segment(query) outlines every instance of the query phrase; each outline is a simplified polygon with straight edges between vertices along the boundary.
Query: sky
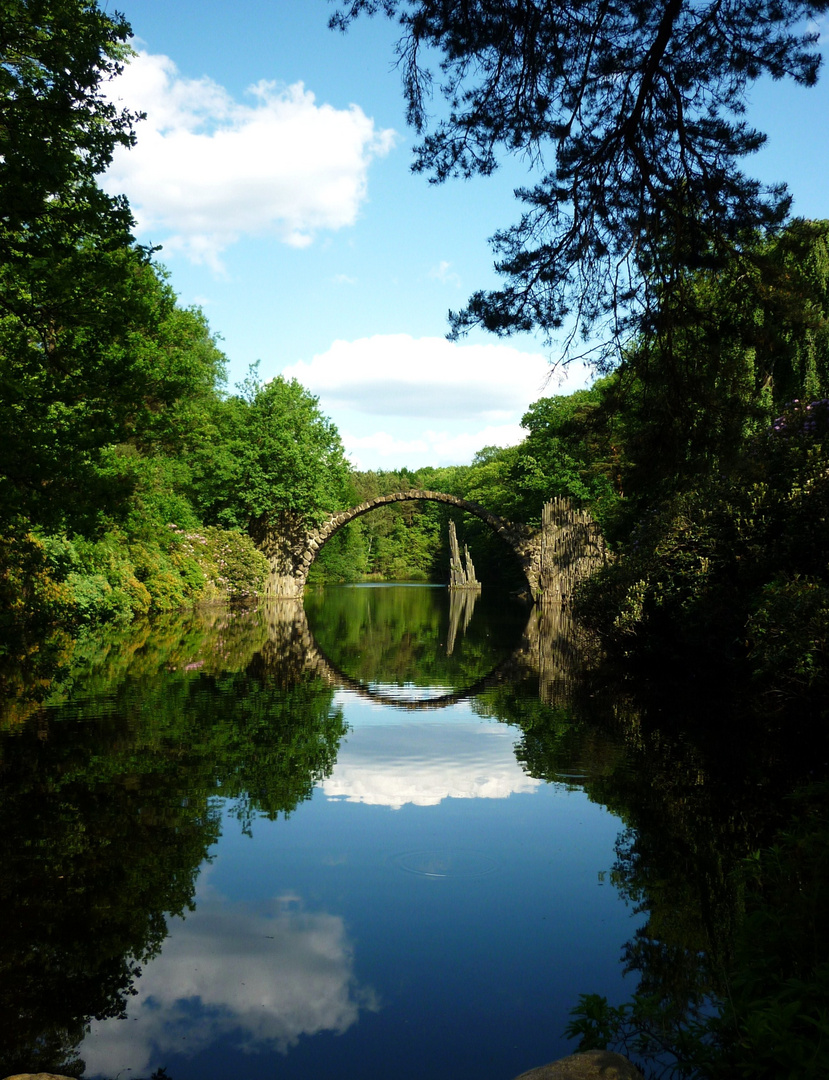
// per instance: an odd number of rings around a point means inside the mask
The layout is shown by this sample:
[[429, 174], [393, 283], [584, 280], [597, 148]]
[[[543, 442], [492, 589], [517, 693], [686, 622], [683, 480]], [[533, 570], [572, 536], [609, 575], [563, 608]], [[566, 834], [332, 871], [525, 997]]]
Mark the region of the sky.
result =
[[[406, 126], [399, 71], [394, 66], [394, 26], [385, 19], [362, 19], [345, 36], [328, 28], [329, 0], [272, 0], [252, 7], [219, 0], [118, 0], [132, 27], [137, 55], [108, 92], [127, 107], [145, 112], [135, 149], [118, 153], [103, 186], [128, 196], [137, 220], [139, 242], [155, 245], [181, 303], [201, 306], [228, 360], [228, 384], [231, 391], [257, 361], [259, 378], [294, 377], [319, 399], [320, 410], [336, 424], [350, 460], [359, 468], [376, 469], [465, 464], [483, 447], [515, 445], [525, 435], [519, 421], [530, 403], [547, 394], [567, 393], [590, 383], [590, 371], [576, 363], [562, 370], [557, 349], [528, 334], [500, 340], [476, 330], [456, 344], [446, 340], [448, 310], [461, 308], [473, 291], [499, 284], [487, 238], [519, 217], [513, 189], [532, 179], [521, 161], [510, 161], [492, 177], [434, 185], [410, 172], [413, 132]], [[783, 83], [757, 85], [748, 116], [770, 139], [745, 168], [765, 182], [788, 182], [798, 216], [829, 217], [829, 74], [810, 91]]]

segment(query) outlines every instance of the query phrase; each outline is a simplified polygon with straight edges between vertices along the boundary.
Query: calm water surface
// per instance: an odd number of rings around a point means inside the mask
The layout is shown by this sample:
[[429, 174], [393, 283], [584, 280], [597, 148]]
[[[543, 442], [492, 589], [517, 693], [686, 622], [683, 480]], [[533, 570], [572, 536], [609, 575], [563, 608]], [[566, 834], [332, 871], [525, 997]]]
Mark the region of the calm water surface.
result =
[[626, 769], [622, 751], [569, 720], [557, 666], [522, 607], [507, 599], [461, 597], [427, 586], [340, 587], [309, 595], [303, 608], [288, 604], [247, 612], [212, 611], [89, 643], [78, 650], [71, 680], [44, 706], [7, 720], [2, 745], [6, 934], [0, 973], [6, 986], [0, 1073], [62, 1066], [86, 1077], [147, 1077], [162, 1066], [173, 1080], [414, 1077], [503, 1080], [575, 1049], [561, 1035], [579, 993], [599, 992], [620, 1003], [635, 990], [635, 976], [623, 977], [619, 954], [644, 920], [610, 882], [622, 821], [586, 793], [597, 776]]

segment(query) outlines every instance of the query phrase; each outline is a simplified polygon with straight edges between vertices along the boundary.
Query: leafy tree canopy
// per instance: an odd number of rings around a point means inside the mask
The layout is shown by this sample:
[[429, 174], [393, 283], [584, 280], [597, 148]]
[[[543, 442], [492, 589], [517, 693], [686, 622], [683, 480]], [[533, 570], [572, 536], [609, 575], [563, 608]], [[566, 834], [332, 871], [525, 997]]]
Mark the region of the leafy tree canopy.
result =
[[7, 524], [19, 514], [35, 521], [59, 523], [67, 512], [89, 504], [97, 455], [106, 444], [129, 437], [151, 402], [153, 383], [132, 346], [137, 335], [145, 336], [160, 319], [158, 285], [145, 252], [133, 247], [132, 218], [125, 198], [106, 195], [95, 182], [119, 145], [132, 145], [134, 116], [108, 102], [103, 89], [128, 55], [129, 24], [119, 15], [110, 16], [89, 0], [5, 0], [0, 5], [0, 358], [0, 419], [5, 436], [0, 454], [0, 521]]
[[262, 384], [254, 372], [238, 389], [239, 393], [217, 402], [214, 412], [215, 430], [195, 459], [194, 502], [207, 521], [244, 530], [255, 528], [269, 516], [284, 513], [309, 521], [321, 520], [328, 512], [345, 505], [349, 468], [336, 427], [319, 411], [318, 400], [295, 381], [279, 377]]
[[115, 146], [134, 144], [133, 123], [139, 117], [117, 107], [102, 93], [105, 82], [119, 71], [129, 52], [130, 26], [120, 14], [109, 15], [91, 0], [2, 0], [0, 7], [0, 187], [0, 255], [5, 261], [35, 249], [46, 251], [51, 243], [75, 245], [82, 238], [108, 236], [123, 240], [133, 223], [125, 198], [105, 195], [94, 180], [110, 163]]
[[[633, 332], [646, 331], [687, 268], [720, 263], [738, 250], [748, 231], [774, 229], [786, 216], [790, 202], [783, 186], [767, 189], [740, 170], [739, 161], [758, 149], [766, 138], [743, 119], [750, 85], [760, 77], [790, 78], [807, 87], [816, 81], [820, 60], [808, 18], [828, 9], [827, 0], [590, 0], [580, 3], [532, 0], [469, 0], [457, 5], [438, 0], [339, 0], [330, 25], [345, 30], [358, 15], [383, 13], [401, 26], [397, 48], [409, 118], [422, 137], [413, 166], [439, 183], [449, 177], [492, 173], [501, 151], [521, 155], [542, 173], [539, 182], [516, 193], [525, 206], [520, 222], [494, 235], [497, 266], [508, 282], [501, 290], [475, 292], [465, 310], [450, 316], [455, 334], [477, 324], [499, 334], [539, 328], [548, 334], [572, 325], [568, 346], [576, 333], [610, 323], [618, 344]], [[431, 117], [428, 104], [435, 80], [449, 108]]]
[[[182, 450], [202, 424], [202, 417], [224, 374], [224, 361], [200, 312], [178, 308], [174, 294], [159, 271], [132, 247], [108, 252], [94, 245], [81, 245], [45, 267], [38, 258], [14, 268], [0, 265], [0, 302], [12, 296], [20, 306], [20, 313], [0, 312], [0, 422], [5, 435], [0, 446], [0, 522], [9, 522], [19, 515], [38, 525], [88, 527], [105, 504], [112, 511], [130, 489], [124, 465], [129, 454]], [[112, 447], [118, 445], [120, 463], [113, 463]]]

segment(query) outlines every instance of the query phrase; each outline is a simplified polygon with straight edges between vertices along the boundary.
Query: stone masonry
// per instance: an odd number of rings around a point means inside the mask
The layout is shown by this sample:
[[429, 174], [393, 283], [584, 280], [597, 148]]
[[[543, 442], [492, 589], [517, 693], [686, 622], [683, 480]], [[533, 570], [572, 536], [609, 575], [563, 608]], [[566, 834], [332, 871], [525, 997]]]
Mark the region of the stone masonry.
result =
[[309, 569], [317, 554], [326, 541], [349, 522], [381, 506], [396, 502], [412, 500], [440, 502], [454, 506], [485, 521], [513, 552], [523, 572], [530, 595], [535, 599], [550, 589], [555, 579], [553, 552], [566, 552], [568, 588], [556, 590], [558, 599], [566, 600], [572, 582], [577, 579], [580, 565], [575, 541], [580, 537], [590, 535], [584, 571], [597, 565], [606, 557], [603, 543], [596, 530], [586, 528], [583, 511], [570, 511], [564, 500], [557, 500], [545, 517], [545, 524], [538, 530], [498, 517], [476, 503], [449, 494], [427, 490], [415, 489], [381, 496], [353, 508], [332, 514], [317, 527], [309, 530], [297, 517], [284, 513], [273, 519], [262, 519], [252, 530], [256, 542], [270, 562], [271, 571], [266, 584], [266, 597], [294, 599], [302, 596]]

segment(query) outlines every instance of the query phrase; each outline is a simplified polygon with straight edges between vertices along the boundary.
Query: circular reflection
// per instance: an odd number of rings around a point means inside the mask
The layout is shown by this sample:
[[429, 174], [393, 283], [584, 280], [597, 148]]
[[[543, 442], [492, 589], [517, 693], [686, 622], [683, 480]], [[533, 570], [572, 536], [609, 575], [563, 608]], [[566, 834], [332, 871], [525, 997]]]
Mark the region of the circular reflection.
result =
[[410, 704], [419, 697], [432, 695], [437, 701], [467, 692], [508, 660], [518, 646], [527, 623], [527, 608], [516, 600], [496, 593], [472, 594], [426, 585], [391, 584], [369, 588], [361, 584], [334, 586], [310, 593], [304, 598], [305, 615], [316, 646], [328, 665], [350, 682], [365, 689], [384, 687], [383, 704], [395, 691]]
[[403, 853], [392, 857], [391, 862], [399, 868], [409, 873], [432, 879], [470, 879], [483, 877], [493, 873], [498, 869], [498, 862], [490, 856], [477, 852], [450, 850], [425, 850]]

